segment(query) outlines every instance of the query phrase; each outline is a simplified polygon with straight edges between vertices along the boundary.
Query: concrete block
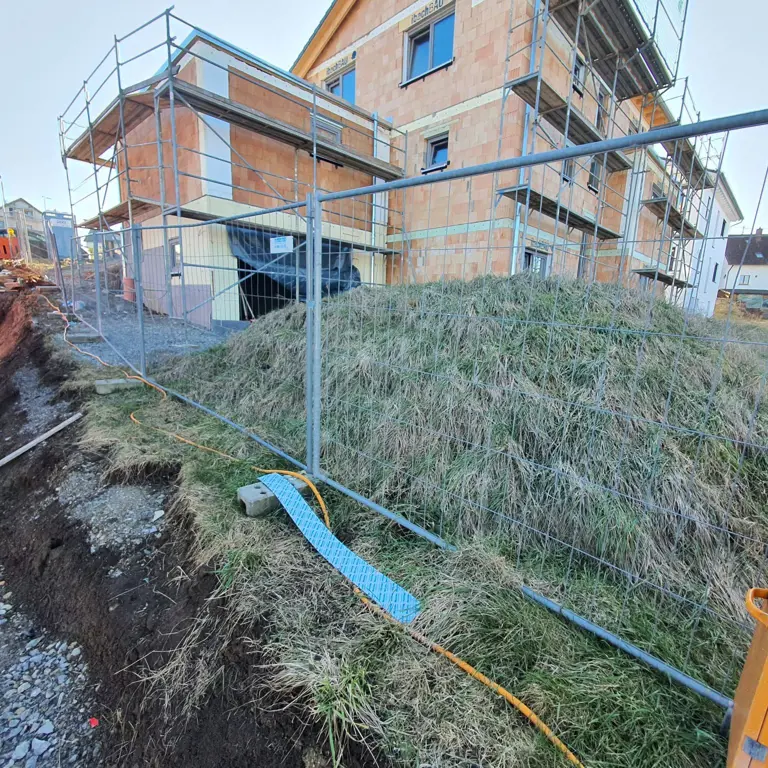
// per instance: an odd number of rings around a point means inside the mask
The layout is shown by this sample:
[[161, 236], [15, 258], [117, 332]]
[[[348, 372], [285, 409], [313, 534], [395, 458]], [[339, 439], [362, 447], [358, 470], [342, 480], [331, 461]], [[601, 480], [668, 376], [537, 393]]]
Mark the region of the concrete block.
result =
[[95, 389], [98, 394], [106, 395], [126, 389], [135, 388], [143, 386], [143, 382], [136, 379], [120, 378], [115, 379], [99, 380], [95, 380]]
[[50, 293], [57, 292], [60, 290], [58, 286], [54, 285], [36, 285], [33, 290], [39, 293]]
[[87, 329], [82, 330], [70, 330], [67, 334], [67, 339], [74, 344], [87, 343], [97, 343], [102, 341], [102, 337], [98, 332]]
[[[252, 517], [261, 517], [280, 508], [281, 504], [275, 495], [261, 481], [238, 489], [238, 499], [244, 506], [246, 515]], [[292, 476], [284, 476], [303, 496], [308, 497], [312, 491], [306, 483]]]

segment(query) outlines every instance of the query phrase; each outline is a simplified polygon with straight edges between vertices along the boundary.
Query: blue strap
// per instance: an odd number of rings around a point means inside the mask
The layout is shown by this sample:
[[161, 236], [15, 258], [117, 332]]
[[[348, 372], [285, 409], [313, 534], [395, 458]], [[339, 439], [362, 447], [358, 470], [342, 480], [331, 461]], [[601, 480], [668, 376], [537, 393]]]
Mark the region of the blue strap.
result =
[[408, 592], [354, 553], [335, 537], [313, 511], [292, 484], [283, 476], [276, 474], [268, 474], [259, 478], [276, 496], [305, 537], [327, 561], [383, 609], [401, 623], [409, 623], [420, 613], [419, 601]]

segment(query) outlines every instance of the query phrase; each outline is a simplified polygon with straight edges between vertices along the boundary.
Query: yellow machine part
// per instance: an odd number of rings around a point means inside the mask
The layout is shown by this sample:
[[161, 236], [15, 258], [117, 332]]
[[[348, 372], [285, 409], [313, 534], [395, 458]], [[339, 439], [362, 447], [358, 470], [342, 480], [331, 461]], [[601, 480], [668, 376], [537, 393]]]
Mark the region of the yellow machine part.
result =
[[753, 768], [768, 767], [768, 612], [768, 589], [752, 589], [747, 593], [746, 603], [749, 613], [756, 619], [757, 623], [747, 657], [736, 692], [730, 732], [727, 767], [732, 768]]

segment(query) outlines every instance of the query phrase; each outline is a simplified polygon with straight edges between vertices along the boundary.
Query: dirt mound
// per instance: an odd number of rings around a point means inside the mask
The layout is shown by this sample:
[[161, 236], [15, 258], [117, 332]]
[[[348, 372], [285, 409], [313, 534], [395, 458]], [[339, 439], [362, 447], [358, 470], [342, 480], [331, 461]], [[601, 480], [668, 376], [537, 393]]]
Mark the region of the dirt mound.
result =
[[25, 298], [11, 294], [0, 294], [0, 362], [7, 360], [21, 347], [22, 342], [27, 336], [32, 326], [32, 317]]
[[[535, 279], [524, 276], [353, 291], [323, 304], [323, 467], [350, 486], [430, 527], [455, 535], [489, 528], [488, 510], [496, 510], [540, 531], [558, 531], [561, 538], [636, 573], [681, 590], [713, 589], [710, 603], [741, 612], [743, 590], [759, 580], [762, 547], [754, 541], [767, 539], [768, 410], [761, 395], [768, 337], [746, 346], [736, 337], [723, 341], [724, 323], [685, 315], [681, 310], [646, 294], [601, 284]], [[291, 306], [263, 317], [219, 348], [179, 360], [164, 376], [178, 389], [301, 456], [304, 434], [305, 307]], [[723, 537], [712, 534], [724, 526], [745, 536], [732, 542], [737, 556], [723, 557]], [[711, 585], [711, 563], [718, 562], [719, 578]], [[677, 546], [683, 532], [689, 545]]]

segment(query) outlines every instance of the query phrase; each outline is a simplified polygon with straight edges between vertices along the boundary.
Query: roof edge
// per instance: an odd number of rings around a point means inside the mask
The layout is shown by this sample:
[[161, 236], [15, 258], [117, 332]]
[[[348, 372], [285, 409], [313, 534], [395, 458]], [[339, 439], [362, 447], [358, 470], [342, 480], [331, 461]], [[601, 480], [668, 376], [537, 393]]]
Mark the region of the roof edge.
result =
[[733, 208], [738, 217], [732, 224], [739, 223], [744, 221], [744, 215], [733, 192], [724, 172], [720, 172], [720, 183], [722, 190], [727, 197], [729, 202]]
[[[20, 201], [24, 202], [29, 207], [35, 210], [39, 213], [42, 213], [41, 209], [37, 208], [34, 204], [30, 203], [26, 198], [20, 197], [15, 199], [7, 201], [5, 204], [5, 208], [9, 206]], [[0, 210], [4, 207], [1, 203], [0, 205]]]
[[353, 7], [357, 0], [334, 0], [331, 4], [307, 42], [304, 46], [290, 69], [291, 73], [303, 78], [307, 76], [318, 58], [321, 51], [325, 47]]
[[[311, 87], [311, 84], [291, 72], [273, 64], [199, 27], [189, 25], [191, 30], [182, 42], [175, 45], [174, 62], [181, 60], [183, 56], [190, 52], [193, 45], [197, 40], [215, 45], [229, 53], [233, 54], [259, 67], [304, 87]], [[165, 63], [155, 74], [155, 77], [163, 75], [167, 72], [168, 67]]]

